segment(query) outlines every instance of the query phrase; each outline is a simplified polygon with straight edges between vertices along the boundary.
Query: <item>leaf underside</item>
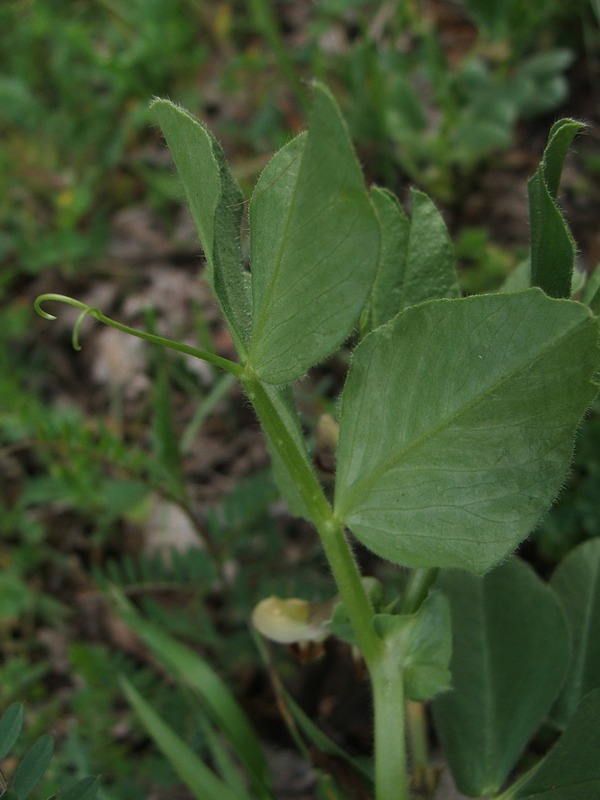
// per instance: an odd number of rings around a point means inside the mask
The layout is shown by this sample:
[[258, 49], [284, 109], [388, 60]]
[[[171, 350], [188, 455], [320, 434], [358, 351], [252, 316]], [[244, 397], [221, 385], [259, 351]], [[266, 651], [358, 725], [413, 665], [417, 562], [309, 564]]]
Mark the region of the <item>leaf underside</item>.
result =
[[584, 306], [569, 301], [551, 300], [536, 288], [524, 292], [434, 301], [407, 309], [388, 324], [368, 335], [355, 351], [342, 400], [334, 513], [367, 547], [384, 558], [409, 567], [462, 567], [481, 574], [508, 554], [527, 535], [558, 492], [572, 454], [574, 432], [597, 389], [590, 382], [598, 363], [597, 324]]

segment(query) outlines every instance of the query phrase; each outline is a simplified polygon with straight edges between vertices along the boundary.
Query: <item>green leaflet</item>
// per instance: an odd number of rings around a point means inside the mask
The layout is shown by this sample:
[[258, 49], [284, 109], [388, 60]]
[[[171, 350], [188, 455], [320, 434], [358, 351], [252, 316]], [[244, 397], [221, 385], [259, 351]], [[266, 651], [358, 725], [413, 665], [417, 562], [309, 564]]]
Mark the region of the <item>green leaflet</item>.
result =
[[450, 683], [449, 665], [452, 648], [450, 610], [446, 599], [438, 592], [433, 592], [425, 600], [415, 614], [376, 614], [373, 619], [373, 625], [381, 637], [385, 639], [387, 647], [393, 652], [398, 669], [404, 680], [405, 692], [408, 699], [423, 701], [428, 699], [449, 687]]
[[78, 781], [65, 792], [60, 794], [58, 800], [95, 800], [99, 788], [99, 780], [95, 777], [92, 776]]
[[[48, 735], [43, 735], [34, 742], [17, 767], [8, 787], [4, 780], [0, 780], [0, 795], [3, 800], [25, 800], [41, 780], [49, 765], [54, 747], [53, 738]], [[18, 703], [12, 703], [0, 718], [0, 761], [7, 757], [21, 732], [24, 716], [23, 706]], [[67, 790], [59, 795], [59, 800], [94, 800], [99, 787], [99, 781], [94, 777], [88, 777], [78, 781]]]
[[568, 632], [559, 604], [554, 594], [523, 561], [514, 558], [481, 578], [462, 571], [448, 571], [441, 574], [438, 584], [450, 603], [453, 634], [451, 669], [452, 689], [433, 700], [434, 720], [457, 785], [462, 792], [475, 796], [494, 794], [503, 784], [531, 736], [538, 727], [558, 692], [568, 659]]
[[376, 275], [369, 300], [361, 319], [361, 331], [363, 335], [389, 321], [403, 306], [402, 282], [405, 264], [405, 257], [409, 238], [410, 222], [395, 196], [387, 190], [374, 187], [371, 191], [371, 198], [379, 220], [381, 231], [380, 252]]
[[249, 208], [253, 310], [253, 328], [248, 363], [260, 379], [268, 383], [281, 384], [292, 382], [335, 350], [348, 337], [364, 305], [374, 278], [379, 253], [379, 227], [344, 123], [333, 99], [325, 88], [317, 84], [314, 89], [314, 99], [307, 135], [298, 137], [278, 152], [259, 178]]
[[167, 100], [156, 100], [152, 105], [152, 110], [162, 129], [176, 164], [197, 229], [207, 262], [207, 278], [212, 283], [239, 350], [243, 353], [249, 341], [251, 318], [250, 283], [243, 267], [240, 239], [240, 228], [243, 211], [243, 197], [230, 171], [221, 147], [211, 133], [187, 112]]
[[578, 706], [565, 732], [541, 763], [537, 765], [520, 781], [504, 793], [498, 800], [594, 800], [600, 796], [600, 729], [598, 722], [600, 715], [600, 688], [585, 696]]
[[19, 735], [23, 726], [24, 712], [23, 706], [18, 703], [12, 703], [6, 710], [0, 720], [0, 760], [5, 758], [9, 754]]
[[409, 308], [365, 338], [355, 352], [342, 398], [334, 513], [363, 544], [381, 556], [401, 565], [416, 567], [455, 566], [482, 573], [506, 556], [529, 532], [558, 492], [571, 456], [575, 429], [597, 390], [590, 382], [599, 361], [597, 324], [586, 307], [576, 303], [549, 299], [536, 288], [521, 293], [477, 296], [456, 300], [437, 300]]
[[50, 762], [54, 748], [54, 743], [52, 737], [48, 735], [43, 735], [34, 742], [19, 764], [11, 781], [11, 788], [20, 800], [25, 800], [41, 780]]
[[372, 190], [372, 199], [381, 225], [381, 246], [379, 263], [368, 306], [365, 332], [376, 328], [392, 319], [403, 308], [431, 299], [458, 296], [458, 284], [454, 268], [454, 249], [441, 215], [426, 195], [416, 190], [411, 191], [411, 215], [410, 220], [403, 212], [397, 200], [391, 192], [376, 188]]
[[555, 297], [570, 297], [572, 278], [576, 250], [575, 243], [556, 201], [560, 177], [565, 157], [574, 136], [585, 126], [573, 120], [563, 119], [553, 125], [542, 161], [538, 169], [529, 181], [528, 187], [529, 195], [531, 238], [531, 276], [532, 284], [541, 288], [549, 295]]
[[570, 552], [553, 574], [550, 584], [558, 596], [567, 618], [571, 635], [571, 653], [567, 673], [558, 699], [552, 711], [552, 720], [563, 729], [573, 714], [581, 698], [589, 692], [600, 687], [600, 539], [595, 538], [580, 545]]

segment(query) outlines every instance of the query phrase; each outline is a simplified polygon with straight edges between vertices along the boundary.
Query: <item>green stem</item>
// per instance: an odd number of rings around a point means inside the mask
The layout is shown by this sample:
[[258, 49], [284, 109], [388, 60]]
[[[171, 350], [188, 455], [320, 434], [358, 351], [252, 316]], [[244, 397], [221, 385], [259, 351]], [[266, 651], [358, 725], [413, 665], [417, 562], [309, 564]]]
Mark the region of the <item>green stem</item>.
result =
[[426, 598], [430, 588], [437, 576], [438, 572], [438, 568], [424, 569], [419, 568], [414, 570], [410, 577], [401, 602], [400, 609], [400, 613], [405, 614], [412, 614], [416, 612]]
[[229, 372], [239, 378], [243, 371], [240, 365], [227, 359], [206, 351], [160, 336], [125, 325], [103, 314], [101, 310], [70, 297], [58, 294], [50, 293], [39, 296], [35, 301], [35, 309], [44, 319], [55, 320], [56, 316], [47, 312], [42, 308], [42, 304], [48, 301], [61, 302], [81, 310], [81, 314], [75, 325], [73, 333], [73, 345], [76, 350], [80, 349], [78, 337], [80, 326], [86, 316], [91, 316], [100, 322], [120, 331], [144, 340], [208, 362]]
[[309, 516], [318, 532], [341, 598], [349, 616], [359, 648], [369, 671], [374, 699], [376, 796], [377, 800], [408, 800], [408, 784], [406, 762], [403, 677], [394, 652], [377, 634], [372, 624], [374, 611], [361, 579], [359, 569], [345, 534], [343, 523], [336, 519], [306, 455], [297, 439], [287, 425], [269, 393], [247, 366], [241, 380], [258, 416], [264, 430], [287, 469], [301, 496]]
[[339, 592], [353, 627], [360, 650], [370, 672], [379, 659], [383, 643], [372, 628], [373, 609], [362, 582], [359, 570], [342, 525], [333, 522], [316, 525], [327, 558]]
[[335, 517], [306, 455], [302, 450], [262, 383], [247, 368], [242, 379], [242, 383], [253, 405], [264, 430], [288, 471], [301, 496], [311, 520], [318, 532], [341, 598], [345, 606], [355, 633], [359, 647], [368, 667], [377, 661], [383, 649], [383, 643], [372, 627], [373, 608], [361, 579], [359, 569], [345, 534], [343, 525]]
[[371, 679], [373, 692], [375, 731], [374, 743], [376, 800], [408, 800], [408, 778], [406, 764], [406, 754], [403, 675], [396, 662], [388, 651], [371, 672]]

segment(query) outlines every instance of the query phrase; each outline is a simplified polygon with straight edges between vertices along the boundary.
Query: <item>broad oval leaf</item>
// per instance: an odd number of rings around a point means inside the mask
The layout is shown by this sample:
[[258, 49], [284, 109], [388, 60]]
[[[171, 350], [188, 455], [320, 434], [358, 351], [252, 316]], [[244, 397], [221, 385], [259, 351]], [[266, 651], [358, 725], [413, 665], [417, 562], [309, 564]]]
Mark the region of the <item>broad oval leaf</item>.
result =
[[463, 793], [475, 796], [494, 794], [504, 782], [530, 738], [543, 720], [559, 689], [568, 659], [568, 636], [566, 623], [555, 595], [524, 562], [514, 558], [481, 578], [462, 571], [447, 571], [441, 575], [438, 584], [450, 602], [453, 635], [451, 664], [452, 689], [433, 700], [434, 720], [457, 785]]
[[342, 399], [334, 512], [338, 520], [347, 525], [364, 545], [392, 562], [413, 567], [455, 566], [481, 573], [498, 563], [527, 535], [558, 492], [571, 457], [575, 430], [597, 390], [590, 381], [599, 362], [597, 323], [582, 304], [547, 298], [538, 288], [515, 294], [483, 295], [455, 300], [437, 300], [407, 309], [388, 324], [368, 335], [355, 351]]
[[550, 584], [558, 596], [567, 618], [571, 634], [571, 654], [567, 674], [558, 699], [552, 712], [552, 718], [561, 727], [565, 726], [582, 697], [592, 690], [600, 688], [600, 539], [595, 538], [573, 549], [555, 571], [551, 579]]
[[292, 382], [335, 350], [347, 338], [365, 303], [373, 282], [379, 252], [379, 228], [344, 122], [332, 97], [324, 87], [316, 84], [308, 134], [293, 140], [266, 166], [255, 188], [249, 210], [253, 310], [253, 330], [248, 362], [260, 379], [268, 383], [281, 384]]

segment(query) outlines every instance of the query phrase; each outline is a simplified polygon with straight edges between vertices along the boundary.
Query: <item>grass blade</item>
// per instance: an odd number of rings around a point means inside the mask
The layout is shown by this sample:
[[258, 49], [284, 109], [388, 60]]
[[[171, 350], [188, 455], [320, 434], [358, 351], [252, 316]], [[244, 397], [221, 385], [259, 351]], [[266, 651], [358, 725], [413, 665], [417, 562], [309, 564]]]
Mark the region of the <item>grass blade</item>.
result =
[[155, 743], [171, 764], [180, 778], [198, 800], [242, 800], [238, 795], [233, 793], [226, 784], [215, 775], [198, 757], [173, 729], [165, 723], [152, 707], [137, 691], [126, 678], [121, 677], [120, 681], [126, 697]]
[[245, 714], [225, 683], [201, 657], [140, 616], [122, 594], [113, 588], [113, 595], [125, 620], [178, 681], [188, 686], [201, 701], [211, 719], [225, 734], [239, 759], [249, 772], [258, 797], [263, 798], [270, 797], [268, 768], [258, 738]]

